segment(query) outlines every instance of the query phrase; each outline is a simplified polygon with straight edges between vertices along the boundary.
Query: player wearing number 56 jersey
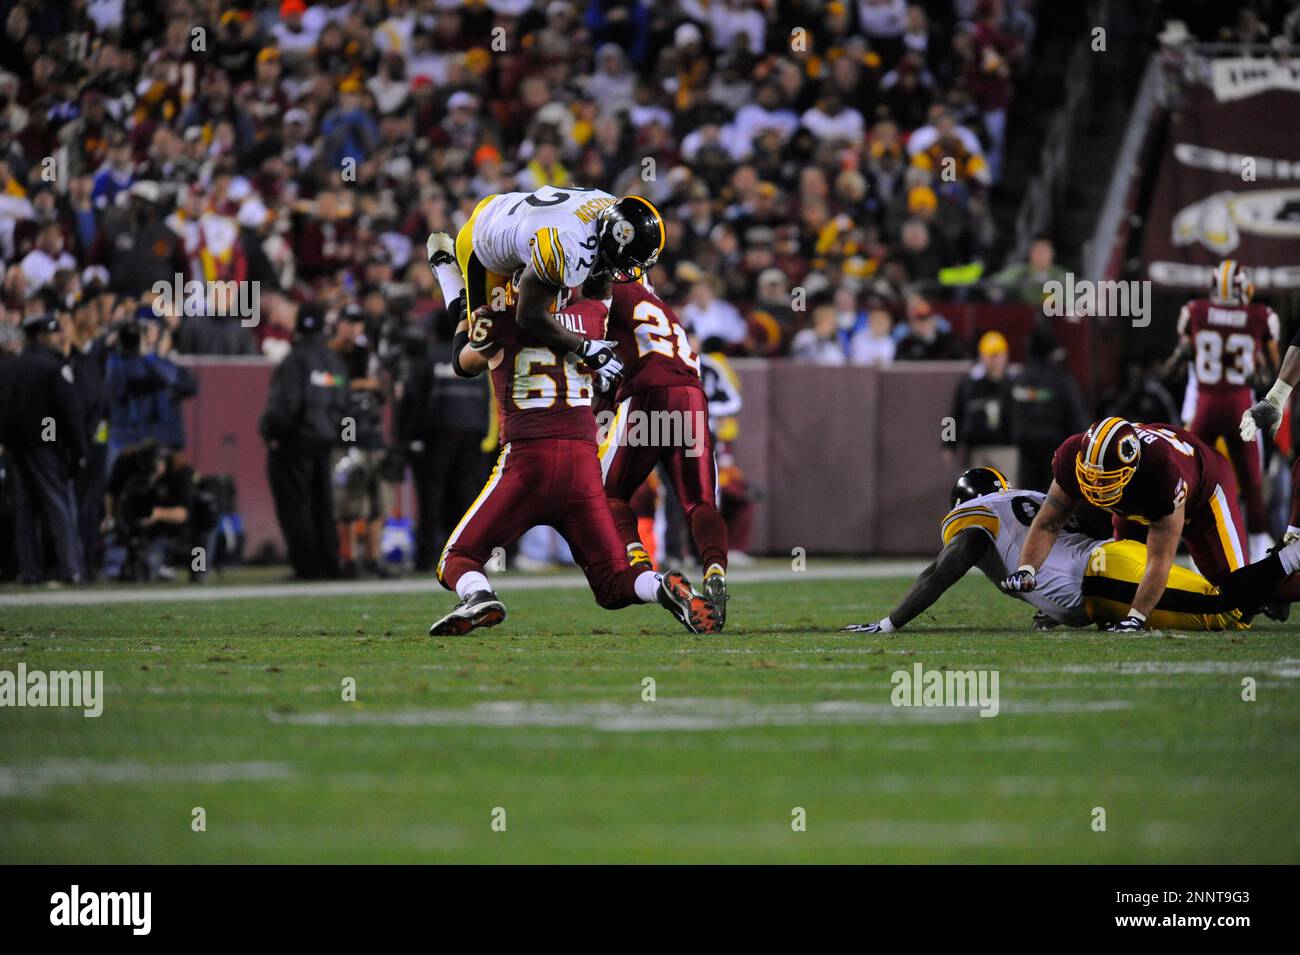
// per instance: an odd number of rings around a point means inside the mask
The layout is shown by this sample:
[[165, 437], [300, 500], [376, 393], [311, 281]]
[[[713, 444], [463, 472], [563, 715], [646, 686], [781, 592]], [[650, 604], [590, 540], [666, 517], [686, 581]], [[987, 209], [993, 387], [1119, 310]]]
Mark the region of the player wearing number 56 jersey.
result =
[[1201, 574], [1216, 586], [1248, 562], [1242, 545], [1244, 530], [1237, 504], [1237, 483], [1227, 460], [1190, 432], [1170, 424], [1135, 424], [1114, 416], [1097, 422], [1085, 433], [1068, 438], [1058, 449], [1053, 460], [1054, 480], [1022, 548], [1018, 568], [1003, 584], [1011, 592], [1034, 590], [1035, 577], [1068, 519], [1084, 500], [1111, 513], [1117, 539], [1140, 537], [1145, 527], [1148, 556], [1143, 578], [1134, 596], [1130, 613], [1119, 629], [1142, 629], [1165, 589], [1180, 539], [1184, 541]]
[[718, 509], [716, 464], [709, 424], [708, 402], [700, 380], [700, 364], [684, 327], [643, 277], [640, 282], [616, 283], [607, 291], [590, 283], [586, 291], [609, 296], [609, 338], [616, 342], [616, 351], [626, 371], [615, 396], [616, 410], [599, 453], [607, 496], [630, 559], [637, 563], [650, 564], [629, 501], [657, 465], [662, 465], [683, 509], [705, 571], [703, 589], [718, 616], [720, 626], [725, 622], [727, 541], [726, 523]]
[[1189, 389], [1195, 389], [1195, 406], [1187, 429], [1210, 445], [1222, 438], [1241, 485], [1253, 558], [1261, 557], [1270, 544], [1261, 477], [1262, 447], [1258, 441], [1243, 441], [1238, 423], [1254, 401], [1253, 385], [1261, 358], [1269, 370], [1278, 366], [1279, 317], [1269, 306], [1251, 302], [1252, 288], [1244, 272], [1234, 260], [1225, 260], [1214, 270], [1209, 297], [1192, 300], [1183, 307], [1178, 319], [1180, 346], [1173, 359], [1190, 358]]

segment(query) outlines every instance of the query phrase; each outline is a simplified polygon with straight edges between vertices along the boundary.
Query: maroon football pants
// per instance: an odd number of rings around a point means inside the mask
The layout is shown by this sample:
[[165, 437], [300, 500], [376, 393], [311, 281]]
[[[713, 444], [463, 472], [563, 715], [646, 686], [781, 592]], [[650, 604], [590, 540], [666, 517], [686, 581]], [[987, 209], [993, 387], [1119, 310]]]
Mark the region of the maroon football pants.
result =
[[438, 563], [437, 576], [445, 588], [453, 590], [465, 572], [482, 572], [495, 547], [508, 547], [532, 526], [550, 525], [566, 540], [600, 607], [613, 610], [638, 602], [634, 582], [643, 570], [633, 570], [606, 500], [596, 448], [587, 440], [541, 438], [510, 442], [504, 446], [487, 484], [453, 531]]
[[728, 544], [726, 524], [718, 509], [717, 478], [712, 439], [708, 427], [708, 404], [703, 389], [687, 385], [652, 387], [621, 401], [600, 453], [606, 495], [625, 546], [639, 541], [636, 515], [628, 502], [657, 465], [661, 462], [686, 515], [690, 531], [705, 568], [715, 563], [726, 568]]
[[1240, 435], [1240, 423], [1243, 413], [1253, 404], [1251, 392], [1245, 388], [1221, 393], [1199, 392], [1195, 415], [1187, 429], [1213, 447], [1218, 438], [1223, 437], [1241, 492], [1245, 508], [1246, 526], [1250, 534], [1267, 533], [1268, 519], [1262, 488], [1262, 446], [1259, 441], [1244, 442]]

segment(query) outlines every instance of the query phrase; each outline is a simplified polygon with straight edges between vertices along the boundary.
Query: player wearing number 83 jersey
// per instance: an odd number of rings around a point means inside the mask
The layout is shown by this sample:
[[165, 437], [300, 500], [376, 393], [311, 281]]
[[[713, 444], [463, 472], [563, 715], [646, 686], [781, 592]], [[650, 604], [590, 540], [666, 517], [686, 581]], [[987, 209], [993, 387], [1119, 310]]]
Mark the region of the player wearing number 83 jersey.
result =
[[1209, 297], [1189, 301], [1182, 309], [1177, 322], [1181, 342], [1172, 360], [1191, 359], [1188, 400], [1195, 404], [1187, 429], [1211, 446], [1222, 438], [1244, 494], [1246, 523], [1255, 557], [1260, 557], [1269, 544], [1267, 513], [1261, 487], [1262, 448], [1258, 441], [1243, 441], [1238, 423], [1254, 401], [1253, 385], [1259, 361], [1272, 368], [1278, 367], [1279, 316], [1267, 305], [1250, 301], [1252, 289], [1244, 272], [1234, 260], [1223, 260], [1215, 270]]

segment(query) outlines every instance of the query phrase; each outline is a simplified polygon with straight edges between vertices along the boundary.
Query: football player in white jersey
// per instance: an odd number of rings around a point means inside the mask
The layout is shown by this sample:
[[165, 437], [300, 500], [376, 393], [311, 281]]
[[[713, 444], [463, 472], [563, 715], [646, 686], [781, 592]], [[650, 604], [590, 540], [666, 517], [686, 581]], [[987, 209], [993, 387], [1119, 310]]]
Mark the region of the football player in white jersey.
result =
[[484, 304], [499, 312], [514, 304], [516, 321], [522, 330], [561, 355], [572, 351], [609, 386], [622, 369], [611, 342], [585, 339], [556, 321], [552, 314], [558, 297], [583, 284], [589, 276], [609, 275], [616, 282], [637, 280], [654, 266], [664, 247], [666, 234], [662, 216], [648, 200], [634, 195], [620, 199], [599, 190], [568, 186], [561, 188], [548, 186], [531, 193], [502, 193], [482, 199], [454, 241], [446, 233], [433, 233], [428, 240], [427, 252], [449, 308], [457, 318], [457, 336], [468, 336], [468, 317]]
[[[854, 632], [880, 633], [896, 631], [925, 611], [972, 568], [977, 568], [997, 586], [1017, 562], [1024, 539], [1045, 497], [1041, 492], [1013, 489], [998, 470], [981, 466], [962, 473], [951, 494], [952, 509], [940, 526], [944, 548], [889, 615], [873, 623], [852, 625], [843, 629]], [[1105, 541], [1088, 535], [1076, 524], [1067, 524], [1036, 576], [1036, 590], [1009, 594], [1036, 607], [1035, 628], [1116, 624], [1123, 619], [1146, 566], [1146, 546], [1134, 541]], [[1194, 630], [1231, 630], [1247, 628], [1249, 619], [1203, 577], [1188, 568], [1176, 566], [1171, 570], [1169, 585], [1151, 617], [1151, 629]]]

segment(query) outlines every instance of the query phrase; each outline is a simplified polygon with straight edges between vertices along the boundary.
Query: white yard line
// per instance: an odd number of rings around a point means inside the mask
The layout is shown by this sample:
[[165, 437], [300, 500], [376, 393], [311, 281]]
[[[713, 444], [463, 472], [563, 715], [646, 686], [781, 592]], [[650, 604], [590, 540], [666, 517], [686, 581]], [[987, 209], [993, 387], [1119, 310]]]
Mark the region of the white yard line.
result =
[[[130, 603], [206, 602], [224, 600], [425, 594], [441, 598], [447, 594], [432, 576], [389, 581], [337, 581], [228, 586], [202, 585], [183, 587], [124, 586], [119, 588], [20, 592], [0, 594], [0, 607], [53, 606], [93, 606]], [[834, 580], [873, 579], [914, 576], [928, 564], [923, 560], [898, 560], [844, 563], [798, 571], [782, 568], [733, 569], [728, 575], [730, 583], [784, 583], [814, 580]], [[585, 589], [588, 583], [578, 572], [532, 576], [512, 571], [493, 576], [494, 586], [503, 594], [526, 590]]]

